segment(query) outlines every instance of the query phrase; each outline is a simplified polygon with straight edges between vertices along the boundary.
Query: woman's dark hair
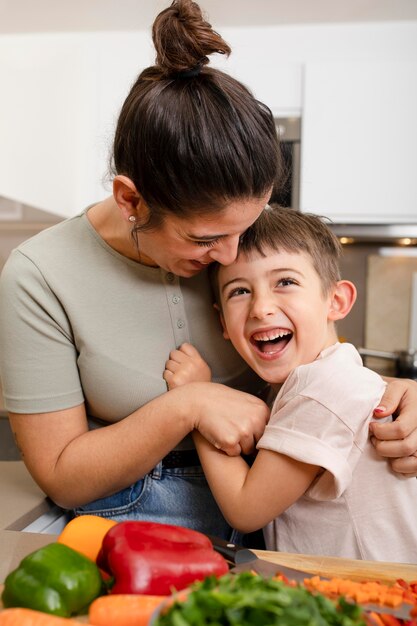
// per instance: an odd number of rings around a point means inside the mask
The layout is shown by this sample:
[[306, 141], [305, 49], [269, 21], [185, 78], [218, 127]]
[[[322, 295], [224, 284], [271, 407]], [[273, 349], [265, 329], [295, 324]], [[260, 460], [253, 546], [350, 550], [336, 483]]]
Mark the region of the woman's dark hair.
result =
[[125, 175], [132, 180], [149, 209], [149, 220], [138, 228], [154, 228], [159, 226], [168, 212], [181, 217], [219, 212], [232, 200], [262, 197], [276, 182], [279, 170], [279, 146], [273, 117], [268, 107], [257, 101], [245, 86], [222, 71], [207, 67], [211, 53], [230, 54], [230, 47], [203, 17], [199, 6], [190, 0], [174, 0], [170, 7], [159, 13], [153, 25], [153, 39], [156, 51], [156, 64], [144, 70], [138, 77], [124, 103], [119, 118], [114, 141], [112, 173]]

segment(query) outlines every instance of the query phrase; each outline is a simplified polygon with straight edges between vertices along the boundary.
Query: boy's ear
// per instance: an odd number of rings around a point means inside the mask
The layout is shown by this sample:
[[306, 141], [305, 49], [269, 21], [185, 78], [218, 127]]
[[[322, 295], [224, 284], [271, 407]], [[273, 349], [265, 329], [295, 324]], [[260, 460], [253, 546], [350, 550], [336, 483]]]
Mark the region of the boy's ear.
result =
[[333, 321], [343, 319], [350, 311], [356, 300], [357, 293], [355, 285], [351, 282], [346, 280], [339, 280], [337, 283], [331, 294], [328, 314], [328, 320]]
[[231, 339], [230, 338], [228, 334], [226, 326], [223, 315], [221, 309], [218, 304], [215, 303], [213, 306], [216, 311], [218, 312], [221, 324], [223, 331], [223, 337], [227, 340]]

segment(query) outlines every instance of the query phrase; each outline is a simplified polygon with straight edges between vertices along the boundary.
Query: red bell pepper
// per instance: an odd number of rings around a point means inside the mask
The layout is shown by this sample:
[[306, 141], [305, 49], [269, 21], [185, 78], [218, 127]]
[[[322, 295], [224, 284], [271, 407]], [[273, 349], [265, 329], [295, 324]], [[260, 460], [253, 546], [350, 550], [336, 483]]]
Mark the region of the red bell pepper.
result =
[[174, 589], [181, 590], [197, 580], [201, 580], [210, 575], [220, 576], [228, 572], [228, 565], [224, 558], [214, 550], [210, 540], [204, 535], [196, 531], [181, 527], [151, 522], [128, 521], [119, 523], [108, 531], [103, 540], [102, 547], [97, 558], [97, 563], [100, 568], [114, 577], [115, 581], [110, 593], [126, 594], [170, 595]]

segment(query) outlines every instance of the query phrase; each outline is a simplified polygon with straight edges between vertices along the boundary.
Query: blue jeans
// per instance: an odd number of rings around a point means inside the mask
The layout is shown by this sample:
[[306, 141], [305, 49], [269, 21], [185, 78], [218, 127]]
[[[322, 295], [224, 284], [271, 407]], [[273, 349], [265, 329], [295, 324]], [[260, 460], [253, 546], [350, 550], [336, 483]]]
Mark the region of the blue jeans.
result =
[[181, 468], [164, 468], [160, 462], [149, 474], [129, 487], [107, 497], [96, 500], [73, 511], [75, 515], [91, 514], [113, 519], [117, 521], [136, 520], [145, 520], [188, 527], [204, 533], [209, 534], [239, 543], [242, 536], [229, 526], [223, 517], [210, 491], [201, 466]]

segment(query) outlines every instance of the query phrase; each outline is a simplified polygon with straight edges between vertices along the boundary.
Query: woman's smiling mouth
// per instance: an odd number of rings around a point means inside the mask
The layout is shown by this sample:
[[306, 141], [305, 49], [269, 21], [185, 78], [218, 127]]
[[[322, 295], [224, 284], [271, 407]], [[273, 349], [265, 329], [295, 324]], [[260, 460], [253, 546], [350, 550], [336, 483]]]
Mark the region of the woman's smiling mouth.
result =
[[271, 356], [276, 355], [283, 351], [285, 347], [286, 347], [294, 334], [288, 329], [276, 328], [272, 329], [257, 331], [252, 334], [250, 338], [250, 343], [255, 347], [257, 352], [263, 355], [267, 355]]

